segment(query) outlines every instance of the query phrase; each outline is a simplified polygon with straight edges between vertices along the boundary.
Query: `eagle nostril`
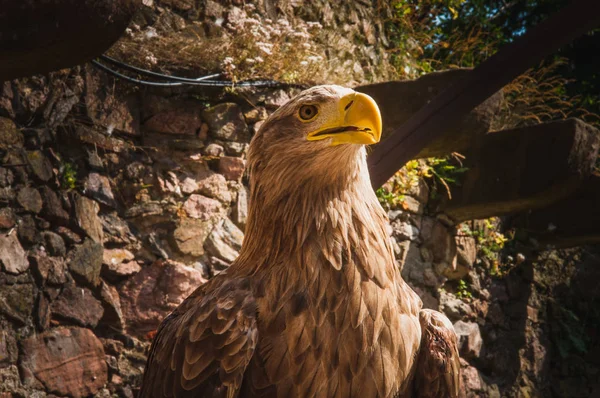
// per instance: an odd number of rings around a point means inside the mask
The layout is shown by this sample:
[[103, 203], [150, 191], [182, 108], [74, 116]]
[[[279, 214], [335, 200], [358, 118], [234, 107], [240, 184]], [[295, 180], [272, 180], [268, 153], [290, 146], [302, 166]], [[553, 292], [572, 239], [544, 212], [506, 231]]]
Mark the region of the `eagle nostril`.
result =
[[347, 111], [352, 105], [354, 101], [353, 100], [351, 101], [345, 106], [344, 110]]

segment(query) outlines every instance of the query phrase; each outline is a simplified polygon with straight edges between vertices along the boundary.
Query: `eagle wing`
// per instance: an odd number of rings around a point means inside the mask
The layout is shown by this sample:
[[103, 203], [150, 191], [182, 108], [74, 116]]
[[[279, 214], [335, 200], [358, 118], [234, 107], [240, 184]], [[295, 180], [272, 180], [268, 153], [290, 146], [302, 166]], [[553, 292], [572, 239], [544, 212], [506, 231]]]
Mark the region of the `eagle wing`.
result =
[[256, 307], [249, 280], [244, 278], [231, 279], [218, 276], [199, 288], [162, 322], [150, 350], [139, 398], [178, 397], [236, 397], [240, 390], [245, 370], [253, 355], [258, 339], [258, 333], [256, 319]]
[[414, 384], [416, 392], [415, 396], [422, 398], [453, 398], [458, 397], [460, 385], [460, 366], [457, 339], [453, 326], [445, 315], [433, 310], [424, 309], [419, 312], [419, 320], [421, 325], [422, 333]]

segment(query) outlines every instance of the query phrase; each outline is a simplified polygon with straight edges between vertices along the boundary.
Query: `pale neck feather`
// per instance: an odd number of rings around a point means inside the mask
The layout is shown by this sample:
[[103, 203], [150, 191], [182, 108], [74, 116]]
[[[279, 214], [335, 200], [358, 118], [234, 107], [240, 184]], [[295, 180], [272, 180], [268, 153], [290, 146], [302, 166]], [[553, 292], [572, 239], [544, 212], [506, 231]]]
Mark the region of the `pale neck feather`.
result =
[[[294, 184], [294, 180], [272, 178], [264, 172], [254, 176], [251, 182], [251, 198], [244, 244], [235, 265], [243, 268], [252, 273], [265, 268], [281, 265], [295, 269], [302, 269], [308, 266], [332, 267], [339, 270], [347, 262], [358, 266], [369, 278], [373, 278], [379, 284], [386, 284], [395, 279], [396, 272], [388, 268], [394, 267], [394, 258], [386, 228], [388, 220], [371, 186], [364, 150], [361, 150], [343, 173], [335, 173], [335, 169], [328, 175], [304, 179], [302, 184]], [[286, 170], [280, 170], [278, 174], [285, 174]]]

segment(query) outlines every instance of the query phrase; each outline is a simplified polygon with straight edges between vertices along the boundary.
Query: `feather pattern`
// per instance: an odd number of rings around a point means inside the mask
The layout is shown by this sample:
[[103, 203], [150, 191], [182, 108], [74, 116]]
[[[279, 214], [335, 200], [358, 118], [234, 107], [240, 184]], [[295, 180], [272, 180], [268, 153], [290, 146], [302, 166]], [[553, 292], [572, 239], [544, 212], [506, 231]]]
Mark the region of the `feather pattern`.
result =
[[258, 339], [258, 332], [256, 322], [256, 306], [247, 279], [228, 279], [224, 276], [218, 276], [201, 287], [189, 297], [171, 314], [163, 322], [158, 331], [150, 353], [140, 397], [234, 397], [238, 395], [246, 368], [254, 352]]
[[415, 395], [425, 398], [444, 397], [458, 397], [460, 384], [460, 366], [457, 339], [452, 324], [444, 315], [438, 312], [424, 309], [420, 313], [420, 321], [423, 332], [420, 351], [417, 364], [417, 372], [415, 378]]

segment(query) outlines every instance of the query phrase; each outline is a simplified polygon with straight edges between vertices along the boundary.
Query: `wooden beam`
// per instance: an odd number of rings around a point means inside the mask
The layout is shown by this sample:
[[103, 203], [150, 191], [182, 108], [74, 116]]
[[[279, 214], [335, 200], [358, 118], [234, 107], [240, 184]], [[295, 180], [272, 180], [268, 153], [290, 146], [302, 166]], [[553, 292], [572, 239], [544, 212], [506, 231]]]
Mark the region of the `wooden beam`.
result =
[[422, 108], [401, 127], [397, 129], [384, 145], [377, 147], [369, 157], [370, 172], [373, 187], [378, 188], [384, 183], [409, 160], [415, 157], [426, 145], [439, 137], [451, 127], [456, 125], [467, 113], [542, 59], [579, 36], [600, 25], [600, 0], [574, 0], [566, 7], [500, 50], [477, 67], [466, 77], [451, 86]]
[[595, 175], [584, 182], [576, 194], [545, 208], [527, 212], [511, 217], [510, 226], [521, 228], [528, 238], [533, 238], [543, 247], [549, 245], [560, 248], [572, 247], [587, 244], [593, 244], [600, 243], [600, 175]]
[[486, 134], [480, 148], [474, 148], [467, 156], [469, 170], [462, 177], [460, 186], [452, 185], [452, 200], [445, 199], [438, 207], [437, 211], [443, 212], [456, 222], [515, 213], [527, 210], [545, 207], [572, 195], [591, 174], [598, 155], [600, 144], [600, 131], [577, 119], [561, 121]]
[[124, 32], [142, 0], [4, 0], [0, 0], [0, 82], [61, 69], [84, 63], [106, 51]]
[[[392, 135], [395, 130], [406, 122], [420, 109], [453, 83], [469, 74], [471, 70], [464, 68], [429, 73], [415, 80], [392, 81], [377, 83], [355, 87], [355, 90], [369, 95], [374, 98], [380, 108], [383, 124], [382, 141], [376, 146], [384, 146], [388, 144], [384, 141]], [[454, 128], [450, 128], [442, 135], [426, 145], [414, 158], [440, 157], [453, 152], [463, 153], [490, 130], [492, 121], [500, 109], [502, 98], [502, 92], [497, 92], [465, 116]]]

